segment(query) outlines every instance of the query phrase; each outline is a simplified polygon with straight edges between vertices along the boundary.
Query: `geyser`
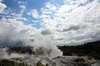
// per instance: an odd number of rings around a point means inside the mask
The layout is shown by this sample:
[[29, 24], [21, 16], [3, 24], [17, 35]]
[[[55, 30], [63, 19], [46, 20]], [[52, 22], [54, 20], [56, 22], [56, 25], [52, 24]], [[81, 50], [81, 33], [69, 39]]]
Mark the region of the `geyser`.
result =
[[33, 48], [34, 53], [35, 51], [35, 55], [40, 55], [53, 58], [54, 57], [63, 55], [62, 54], [62, 53], [57, 47], [55, 43], [51, 38], [51, 36], [46, 35], [46, 36], [42, 34], [41, 35], [41, 30], [38, 29], [38, 30], [34, 28], [29, 25], [26, 25], [20, 22], [14, 23], [16, 22], [11, 22], [13, 23], [0, 23], [0, 37], [3, 37], [1, 38], [0, 39], [0, 45], [9, 46], [32, 46]]

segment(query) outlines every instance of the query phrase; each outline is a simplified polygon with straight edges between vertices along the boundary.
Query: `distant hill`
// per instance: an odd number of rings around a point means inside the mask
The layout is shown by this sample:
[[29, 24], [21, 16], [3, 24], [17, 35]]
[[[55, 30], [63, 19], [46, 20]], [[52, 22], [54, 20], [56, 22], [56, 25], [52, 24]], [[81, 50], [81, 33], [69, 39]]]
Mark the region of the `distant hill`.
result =
[[74, 55], [81, 56], [87, 56], [97, 58], [95, 59], [100, 59], [100, 41], [97, 41], [93, 42], [85, 43], [84, 45], [70, 46], [58, 46], [58, 48], [62, 51], [64, 56], [70, 56]]
[[5, 40], [5, 42], [0, 42], [0, 46], [7, 47], [24, 47], [25, 46], [23, 42], [21, 41], [14, 42], [10, 42]]
[[28, 54], [26, 53], [30, 54], [34, 54], [35, 52], [34, 53], [32, 47], [26, 46], [28, 47], [9, 47], [8, 51], [7, 49], [8, 54], [15, 53]]

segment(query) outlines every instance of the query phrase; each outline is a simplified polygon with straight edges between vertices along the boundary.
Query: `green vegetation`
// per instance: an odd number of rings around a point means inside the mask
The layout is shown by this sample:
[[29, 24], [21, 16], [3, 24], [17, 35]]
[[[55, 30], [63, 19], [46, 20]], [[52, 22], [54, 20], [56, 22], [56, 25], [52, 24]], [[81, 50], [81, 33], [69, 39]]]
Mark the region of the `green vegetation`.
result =
[[48, 64], [45, 65], [41, 63], [43, 62], [39, 61], [38, 61], [36, 65], [37, 66], [48, 66]]
[[1, 61], [0, 59], [0, 66], [32, 66], [27, 64], [28, 63], [23, 62], [19, 62], [6, 59], [2, 59]]
[[15, 52], [15, 53], [19, 53], [26, 54], [26, 53], [30, 54], [34, 54], [35, 52], [34, 53], [32, 49], [34, 48], [30, 47], [9, 47], [9, 49], [7, 51], [9, 54]]
[[85, 43], [84, 45], [72, 46], [58, 46], [58, 47], [62, 52], [63, 50], [63, 55], [66, 56], [71, 56], [75, 55], [80, 56], [87, 56], [91, 58], [99, 59], [100, 61], [100, 41], [95, 42]]
[[50, 57], [50, 53], [53, 51], [51, 49], [47, 49], [42, 47], [36, 49], [36, 51], [34, 52], [32, 47], [7, 47], [10, 49], [7, 50], [8, 54], [15, 53], [25, 54], [36, 55], [44, 55], [45, 53], [46, 51]]

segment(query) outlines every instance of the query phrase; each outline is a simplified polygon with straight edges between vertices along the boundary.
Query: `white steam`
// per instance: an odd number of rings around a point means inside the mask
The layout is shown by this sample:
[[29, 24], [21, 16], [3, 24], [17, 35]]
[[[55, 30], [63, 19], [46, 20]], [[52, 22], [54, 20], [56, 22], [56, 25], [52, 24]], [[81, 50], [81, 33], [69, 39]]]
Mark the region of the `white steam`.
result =
[[3, 59], [8, 58], [8, 55], [6, 51], [6, 48], [0, 48], [0, 59]]
[[41, 34], [37, 34], [39, 33], [35, 34], [34, 39], [34, 43], [33, 41], [35, 52], [36, 50], [36, 54], [39, 55], [44, 54], [42, 55], [48, 56], [48, 55], [52, 57], [59, 56], [63, 55], [62, 54], [62, 53], [57, 47], [54, 41], [52, 39], [51, 40], [49, 36], [44, 36]]
[[24, 25], [24, 24], [20, 22], [15, 22], [17, 23], [14, 22], [12, 23], [0, 23], [0, 45], [9, 46], [32, 46], [33, 47], [33, 51], [35, 51], [35, 55], [41, 55], [49, 57], [54, 57], [63, 55], [62, 54], [62, 53], [57, 47], [55, 43], [51, 38], [50, 36], [46, 36], [41, 34], [41, 30], [37, 30], [32, 27], [29, 25]]
[[7, 53], [7, 49], [9, 48], [0, 48], [0, 59], [5, 59], [18, 58], [22, 58], [26, 57], [26, 54], [24, 54], [12, 53], [10, 55]]

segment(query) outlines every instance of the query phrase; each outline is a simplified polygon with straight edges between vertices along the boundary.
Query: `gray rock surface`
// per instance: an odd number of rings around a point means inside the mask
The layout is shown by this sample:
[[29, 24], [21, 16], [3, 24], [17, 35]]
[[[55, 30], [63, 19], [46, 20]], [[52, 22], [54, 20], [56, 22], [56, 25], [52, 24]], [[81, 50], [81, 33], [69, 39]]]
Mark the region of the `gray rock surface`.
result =
[[57, 57], [51, 60], [51, 64], [50, 62], [49, 66], [91, 66], [91, 65], [87, 60], [87, 59], [74, 56], [65, 56], [67, 57], [63, 56], [65, 57]]
[[30, 56], [32, 57], [27, 57], [27, 59], [24, 59], [28, 62], [33, 66], [36, 66], [36, 63], [39, 61], [43, 62], [41, 63], [45, 65], [46, 64], [48, 64], [48, 66], [91, 66], [91, 65], [85, 57], [81, 58], [83, 57], [73, 56], [62, 56], [56, 57], [52, 59], [46, 58], [48, 57], [44, 57], [40, 56], [42, 57], [38, 56], [40, 57], [36, 56], [38, 57], [34, 56]]

